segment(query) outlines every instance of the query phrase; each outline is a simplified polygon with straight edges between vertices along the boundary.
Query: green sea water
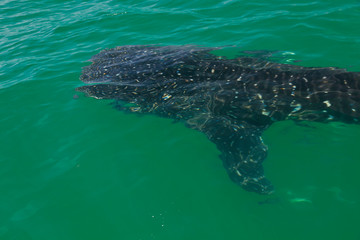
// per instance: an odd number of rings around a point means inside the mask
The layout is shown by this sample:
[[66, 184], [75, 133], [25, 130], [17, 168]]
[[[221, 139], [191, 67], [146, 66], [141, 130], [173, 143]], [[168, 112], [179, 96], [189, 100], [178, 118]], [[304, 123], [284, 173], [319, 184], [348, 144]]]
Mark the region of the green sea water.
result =
[[339, 67], [360, 72], [360, 1], [286, 0], [257, 1], [215, 0], [186, 1], [182, 0], [66, 1], [50, 0], [40, 1], [18, 0], [0, 0], [0, 239], [62, 240], [89, 239], [233, 239], [256, 240], [295, 239], [360, 239], [360, 184], [359, 125], [307, 123], [303, 127], [290, 121], [274, 123], [264, 134], [264, 141], [269, 147], [268, 157], [264, 163], [266, 174], [276, 187], [274, 196], [262, 196], [245, 191], [230, 181], [218, 156], [220, 151], [202, 134], [187, 128], [183, 124], [153, 116], [139, 116], [115, 110], [108, 101], [87, 98], [80, 94], [74, 98], [75, 88], [82, 85], [79, 79], [82, 67], [89, 64], [86, 60], [103, 49], [122, 45], [149, 44], [174, 45], [192, 44], [206, 46], [235, 46], [242, 50], [280, 51], [283, 55], [282, 62], [306, 66]]

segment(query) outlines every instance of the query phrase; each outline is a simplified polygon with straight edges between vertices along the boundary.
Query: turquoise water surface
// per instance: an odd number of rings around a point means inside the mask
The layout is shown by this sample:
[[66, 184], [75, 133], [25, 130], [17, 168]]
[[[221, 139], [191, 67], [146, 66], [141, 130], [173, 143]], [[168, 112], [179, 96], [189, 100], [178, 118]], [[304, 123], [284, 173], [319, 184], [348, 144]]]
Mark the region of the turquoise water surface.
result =
[[108, 101], [92, 99], [75, 92], [75, 88], [83, 84], [79, 79], [82, 67], [89, 64], [88, 59], [102, 49], [116, 46], [141, 44], [223, 46], [235, 46], [242, 50], [280, 51], [281, 62], [307, 66], [338, 67], [360, 72], [360, 1], [308, 1], [304, 0], [240, 1], [231, 0], [215, 1], [146, 0], [106, 1], [24, 1], [2, 0], [0, 4], [0, 217], [0, 239], [66, 240], [79, 239], [294, 239], [360, 239], [360, 184], [359, 125], [307, 123], [301, 126], [290, 121], [278, 122], [264, 132], [264, 141], [269, 147], [269, 155], [264, 164], [266, 174], [276, 187], [274, 196], [262, 196], [245, 191], [230, 181], [218, 156], [220, 151], [202, 134], [187, 128], [180, 123], [150, 115], [140, 116], [115, 110]]

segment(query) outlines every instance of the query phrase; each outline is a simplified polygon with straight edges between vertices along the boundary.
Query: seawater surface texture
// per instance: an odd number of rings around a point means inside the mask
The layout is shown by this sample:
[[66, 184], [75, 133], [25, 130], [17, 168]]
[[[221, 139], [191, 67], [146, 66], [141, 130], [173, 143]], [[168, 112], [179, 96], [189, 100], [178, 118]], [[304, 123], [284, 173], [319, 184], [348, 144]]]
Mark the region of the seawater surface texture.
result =
[[231, 58], [244, 51], [265, 55], [272, 53], [274, 61], [312, 67], [340, 67], [352, 71], [360, 71], [360, 1], [178, 1], [51, 1], [8, 1], [0, 1], [0, 239], [69, 239], [300, 239], [360, 239], [360, 162], [359, 147], [360, 125], [308, 123], [295, 124], [291, 121], [277, 122], [264, 132], [264, 140], [269, 148], [269, 155], [264, 164], [267, 176], [277, 189], [270, 197], [244, 191], [229, 179], [218, 156], [220, 152], [204, 135], [173, 121], [155, 116], [124, 113], [113, 108], [110, 101], [87, 98], [74, 90], [83, 84], [79, 79], [82, 67], [90, 64], [87, 60], [103, 49], [124, 45], [153, 44], [167, 45], [236, 46], [240, 53], [225, 48], [222, 53]]

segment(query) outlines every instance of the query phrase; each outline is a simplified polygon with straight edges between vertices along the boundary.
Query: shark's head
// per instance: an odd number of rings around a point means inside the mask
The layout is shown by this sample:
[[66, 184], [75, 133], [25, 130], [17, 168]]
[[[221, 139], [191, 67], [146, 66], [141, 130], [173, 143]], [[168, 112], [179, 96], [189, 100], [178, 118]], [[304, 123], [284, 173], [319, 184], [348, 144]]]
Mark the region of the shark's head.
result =
[[[81, 75], [80, 80], [90, 85], [78, 87], [77, 91], [84, 92], [87, 96], [99, 99], [113, 99], [138, 105], [144, 109], [151, 109], [155, 106], [166, 104], [166, 105], [177, 106], [182, 105], [184, 99], [189, 100], [189, 96], [193, 96], [196, 88], [197, 95], [200, 95], [201, 85], [205, 75], [204, 69], [209, 69], [205, 60], [211, 58], [217, 59], [218, 58], [214, 55], [208, 53], [216, 48], [195, 48], [192, 46], [169, 46], [165, 47], [145, 46], [123, 46], [112, 49], [105, 50], [94, 56], [90, 60], [92, 64], [84, 67]], [[209, 70], [210, 76], [214, 73]]]

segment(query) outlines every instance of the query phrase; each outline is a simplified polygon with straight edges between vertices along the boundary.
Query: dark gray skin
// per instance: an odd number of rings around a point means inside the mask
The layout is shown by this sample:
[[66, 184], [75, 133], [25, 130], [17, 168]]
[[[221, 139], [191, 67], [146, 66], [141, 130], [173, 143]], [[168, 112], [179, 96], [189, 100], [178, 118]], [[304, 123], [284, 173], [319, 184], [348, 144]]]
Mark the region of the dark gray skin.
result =
[[[95, 98], [116, 100], [118, 108], [140, 113], [151, 113], [185, 122], [186, 126], [203, 132], [217, 147], [221, 152], [220, 156], [231, 179], [246, 190], [268, 195], [273, 192], [273, 185], [265, 178], [262, 163], [267, 155], [267, 149], [262, 140], [261, 135], [273, 122], [289, 119], [325, 122], [338, 121], [349, 123], [358, 123], [360, 119], [360, 73], [334, 68], [310, 68], [264, 61], [256, 58], [244, 57], [229, 59], [211, 54], [217, 48], [203, 48], [191, 46], [148, 46], [134, 45], [105, 50], [92, 57], [92, 64], [83, 68], [83, 72], [80, 78], [83, 82], [93, 84], [77, 88], [77, 90]], [[126, 107], [123, 103], [129, 103], [133, 106]]]

